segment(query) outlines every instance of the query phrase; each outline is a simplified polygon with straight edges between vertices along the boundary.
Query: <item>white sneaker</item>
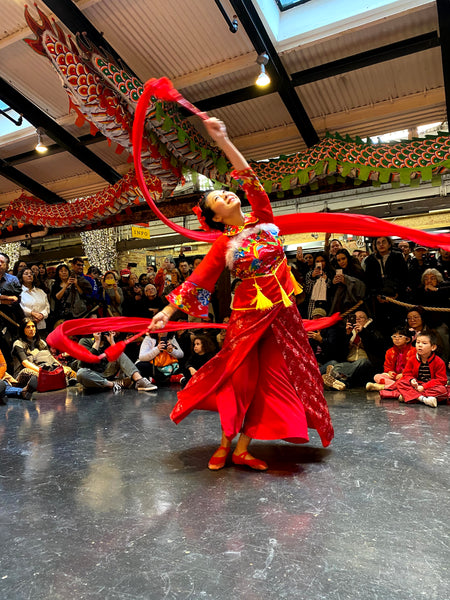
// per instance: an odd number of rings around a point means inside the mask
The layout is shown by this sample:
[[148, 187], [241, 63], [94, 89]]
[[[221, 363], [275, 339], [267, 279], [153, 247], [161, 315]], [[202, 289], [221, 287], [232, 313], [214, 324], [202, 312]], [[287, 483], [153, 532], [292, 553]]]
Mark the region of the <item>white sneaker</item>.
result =
[[436, 397], [430, 397], [422, 396], [418, 399], [426, 405], [432, 407], [436, 408], [437, 406], [437, 401]]
[[122, 387], [118, 382], [114, 382], [113, 387], [111, 388], [113, 393], [117, 393], [121, 392], [123, 388]]
[[139, 391], [146, 392], [153, 391], [158, 389], [157, 386], [152, 383], [146, 378], [141, 378], [135, 382], [135, 388]]

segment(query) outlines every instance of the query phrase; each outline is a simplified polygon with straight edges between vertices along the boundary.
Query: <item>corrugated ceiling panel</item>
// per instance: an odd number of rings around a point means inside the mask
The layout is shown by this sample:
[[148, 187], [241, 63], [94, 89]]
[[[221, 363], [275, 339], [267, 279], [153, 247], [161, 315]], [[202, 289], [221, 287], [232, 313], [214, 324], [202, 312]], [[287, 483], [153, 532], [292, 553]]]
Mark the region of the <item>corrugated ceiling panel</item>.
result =
[[[166, 76], [174, 78], [248, 52], [253, 49], [242, 27], [235, 35], [228, 31], [227, 25], [215, 3], [210, 0], [191, 0], [187, 1], [173, 0], [136, 0], [132, 2], [124, 2], [120, 0], [105, 0], [84, 11], [86, 15], [120, 54], [136, 73], [143, 78]], [[227, 1], [222, 2], [229, 15], [233, 15], [233, 10]]]
[[2, 0], [0, 8], [1, 8], [1, 19], [0, 38], [0, 42], [17, 33], [23, 30], [26, 25], [24, 17], [24, 3], [22, 2], [7, 0], [9, 1]]
[[[443, 79], [441, 64], [439, 58], [440, 49], [436, 48], [419, 53], [376, 65], [339, 75], [335, 77], [322, 80], [297, 88], [300, 96], [310, 117], [338, 112], [372, 104], [442, 87]], [[422, 73], [421, 78], [416, 77], [418, 70]]]
[[3, 77], [39, 107], [46, 110], [53, 118], [57, 119], [67, 114], [69, 105], [67, 95], [62, 87], [60, 79], [46, 58], [37, 54], [22, 40], [1, 49], [0, 74]]

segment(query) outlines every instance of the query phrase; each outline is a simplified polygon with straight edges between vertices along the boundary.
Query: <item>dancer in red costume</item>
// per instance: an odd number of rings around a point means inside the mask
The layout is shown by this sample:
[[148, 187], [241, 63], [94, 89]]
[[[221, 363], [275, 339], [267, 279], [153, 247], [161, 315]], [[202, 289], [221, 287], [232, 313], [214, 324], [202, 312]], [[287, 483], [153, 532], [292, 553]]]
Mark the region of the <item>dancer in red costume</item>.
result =
[[230, 191], [211, 191], [199, 206], [198, 217], [204, 227], [222, 230], [223, 234], [215, 241], [207, 256], [186, 281], [167, 296], [170, 304], [154, 316], [151, 329], [163, 328], [178, 308], [195, 316], [207, 317], [209, 297], [222, 270], [227, 265], [235, 276], [243, 280], [236, 290], [231, 318], [222, 350], [197, 372], [180, 395], [170, 417], [177, 423], [195, 409], [214, 410], [219, 412], [222, 430], [221, 444], [209, 461], [208, 467], [213, 471], [224, 467], [234, 437], [240, 433], [231, 462], [259, 470], [267, 470], [267, 464], [247, 452], [251, 439], [282, 439], [295, 443], [308, 443], [308, 427], [316, 429], [325, 447], [333, 439], [333, 428], [323, 393], [322, 380], [294, 301], [295, 282], [288, 267], [268, 197], [245, 159], [230, 141], [224, 123], [212, 117], [204, 122], [208, 132], [229, 159], [235, 169], [231, 175], [242, 183], [253, 210], [250, 216], [244, 217], [239, 198]]

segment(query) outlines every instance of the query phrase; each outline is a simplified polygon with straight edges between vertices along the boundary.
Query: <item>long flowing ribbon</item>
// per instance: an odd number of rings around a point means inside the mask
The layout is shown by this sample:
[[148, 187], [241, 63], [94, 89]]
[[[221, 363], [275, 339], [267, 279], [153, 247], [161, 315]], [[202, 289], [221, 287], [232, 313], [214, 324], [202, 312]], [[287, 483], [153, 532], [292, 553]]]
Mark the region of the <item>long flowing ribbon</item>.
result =
[[[314, 231], [321, 232], [336, 232], [370, 236], [384, 236], [397, 235], [432, 248], [441, 248], [450, 251], [450, 234], [433, 234], [398, 225], [367, 215], [339, 213], [299, 213], [275, 217], [274, 222], [280, 229], [282, 235]], [[193, 240], [213, 243], [220, 233], [208, 233], [190, 230], [180, 226], [170, 220], [159, 210], [151, 197], [146, 185], [141, 162], [142, 142], [147, 109], [150, 100], [152, 96], [160, 99], [173, 101], [187, 108], [192, 112], [204, 119], [208, 116], [182, 97], [167, 78], [151, 79], [145, 84], [144, 91], [137, 103], [132, 135], [136, 176], [142, 193], [151, 209], [164, 223], [175, 231]]]
[[[146, 334], [152, 321], [144, 318], [116, 317], [109, 318], [89, 319], [76, 319], [65, 321], [47, 336], [47, 342], [50, 346], [68, 354], [74, 358], [89, 363], [99, 363], [105, 358], [112, 362], [118, 359], [129, 343]], [[73, 340], [69, 336], [91, 335], [97, 332], [107, 332], [105, 331], [136, 332], [134, 336], [110, 346], [101, 355], [94, 355], [85, 347]], [[181, 330], [192, 329], [227, 328], [229, 324], [219, 323], [190, 323], [177, 321], [179, 322], [169, 322], [164, 328], [156, 330], [152, 333], [171, 333]], [[332, 316], [310, 321], [302, 321], [306, 331], [322, 329], [333, 325], [340, 319], [340, 315], [337, 313]]]

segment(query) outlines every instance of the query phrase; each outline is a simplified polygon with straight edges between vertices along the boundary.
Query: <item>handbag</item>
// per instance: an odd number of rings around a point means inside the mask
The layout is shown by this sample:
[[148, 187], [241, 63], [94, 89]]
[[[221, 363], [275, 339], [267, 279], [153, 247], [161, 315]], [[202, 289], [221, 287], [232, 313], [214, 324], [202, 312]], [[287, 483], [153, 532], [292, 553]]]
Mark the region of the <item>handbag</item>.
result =
[[61, 389], [66, 388], [66, 378], [64, 372], [63, 366], [59, 366], [51, 370], [47, 369], [44, 367], [40, 369], [38, 377], [37, 392], [47, 392]]

